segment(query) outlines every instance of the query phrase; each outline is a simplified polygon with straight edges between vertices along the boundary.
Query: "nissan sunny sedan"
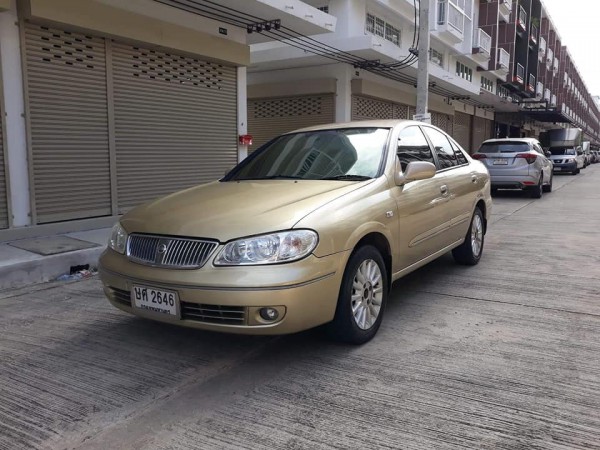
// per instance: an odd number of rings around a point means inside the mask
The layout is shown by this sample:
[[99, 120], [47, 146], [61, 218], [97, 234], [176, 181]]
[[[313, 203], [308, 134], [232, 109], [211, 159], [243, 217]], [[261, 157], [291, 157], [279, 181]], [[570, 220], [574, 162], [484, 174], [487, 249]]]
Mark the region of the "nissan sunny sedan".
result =
[[287, 334], [325, 324], [332, 338], [358, 344], [372, 339], [381, 324], [392, 282], [451, 250], [457, 263], [473, 265], [480, 261], [491, 206], [490, 181], [485, 165], [467, 155], [451, 137], [431, 125], [410, 121], [366, 121], [313, 127], [281, 135], [258, 149], [220, 180], [169, 195], [130, 210], [114, 227], [108, 248], [100, 258], [99, 271], [106, 295], [114, 306], [135, 315], [179, 325], [217, 331], [252, 334]]

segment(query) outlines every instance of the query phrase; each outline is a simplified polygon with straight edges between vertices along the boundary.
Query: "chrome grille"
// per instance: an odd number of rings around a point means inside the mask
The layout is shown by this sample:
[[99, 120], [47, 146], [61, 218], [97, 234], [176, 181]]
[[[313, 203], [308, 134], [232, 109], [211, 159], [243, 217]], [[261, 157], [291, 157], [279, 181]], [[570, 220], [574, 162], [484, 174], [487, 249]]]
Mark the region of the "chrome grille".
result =
[[162, 236], [132, 234], [129, 238], [127, 246], [127, 255], [129, 259], [137, 263], [159, 267], [182, 269], [193, 269], [202, 267], [207, 261], [209, 257], [216, 248], [218, 244], [217, 242], [197, 239], [168, 237]]
[[245, 307], [201, 304], [190, 303], [186, 302], [181, 302], [181, 313], [182, 319], [201, 322], [220, 324], [241, 325], [245, 324]]

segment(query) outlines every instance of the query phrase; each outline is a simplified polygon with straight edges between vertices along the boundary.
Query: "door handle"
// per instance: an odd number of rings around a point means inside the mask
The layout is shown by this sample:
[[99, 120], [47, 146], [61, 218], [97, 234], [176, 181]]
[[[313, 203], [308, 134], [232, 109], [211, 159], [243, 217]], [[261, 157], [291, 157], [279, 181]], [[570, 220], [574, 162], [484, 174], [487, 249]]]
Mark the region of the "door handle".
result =
[[477, 183], [478, 179], [479, 178], [475, 175], [472, 175], [471, 179], [472, 183]]
[[443, 185], [440, 187], [440, 191], [443, 196], [447, 195], [449, 191], [448, 190], [448, 189], [447, 185]]

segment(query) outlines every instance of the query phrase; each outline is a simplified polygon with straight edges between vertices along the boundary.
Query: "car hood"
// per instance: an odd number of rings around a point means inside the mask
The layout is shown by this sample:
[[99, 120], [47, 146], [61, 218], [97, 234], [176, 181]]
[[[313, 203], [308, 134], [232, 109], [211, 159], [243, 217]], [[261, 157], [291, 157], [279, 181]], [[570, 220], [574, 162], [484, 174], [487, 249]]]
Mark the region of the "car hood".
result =
[[135, 208], [126, 214], [121, 220], [122, 225], [129, 234], [134, 232], [217, 239], [222, 242], [236, 238], [292, 228], [301, 219], [313, 211], [333, 200], [363, 186], [365, 182], [344, 181], [301, 180], [263, 180], [265, 181], [214, 182], [171, 194]]

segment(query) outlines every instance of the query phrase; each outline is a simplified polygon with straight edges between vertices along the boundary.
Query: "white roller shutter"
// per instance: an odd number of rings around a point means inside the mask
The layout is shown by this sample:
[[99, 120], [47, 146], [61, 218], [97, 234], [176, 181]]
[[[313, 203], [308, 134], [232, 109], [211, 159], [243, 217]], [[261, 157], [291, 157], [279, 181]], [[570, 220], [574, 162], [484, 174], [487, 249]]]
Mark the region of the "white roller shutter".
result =
[[237, 163], [237, 73], [235, 68], [182, 55], [112, 42], [112, 47], [118, 204], [120, 213], [150, 199], [188, 187], [220, 178], [226, 170]]
[[335, 122], [334, 94], [323, 94], [321, 95], [310, 95], [287, 97], [254, 99], [248, 100], [248, 131], [253, 137], [253, 144], [249, 151], [253, 151], [277, 135], [297, 129], [317, 125]]
[[351, 119], [354, 120], [391, 119], [410, 119], [410, 110], [409, 106], [398, 103], [356, 95], [352, 95], [352, 104]]
[[106, 215], [111, 214], [111, 204], [106, 81], [106, 60], [104, 40], [85, 34], [70, 32], [33, 24], [26, 24], [25, 39], [27, 86], [33, 177], [34, 212], [38, 223]]

